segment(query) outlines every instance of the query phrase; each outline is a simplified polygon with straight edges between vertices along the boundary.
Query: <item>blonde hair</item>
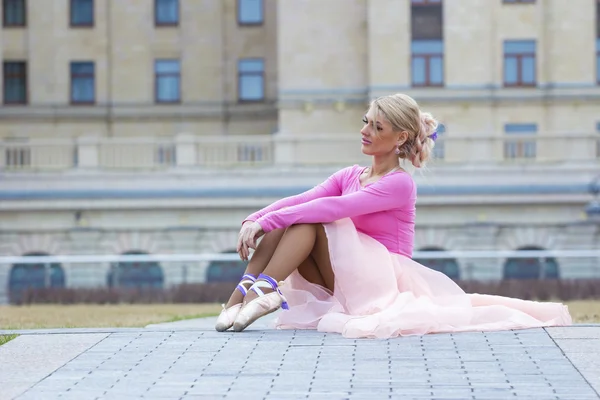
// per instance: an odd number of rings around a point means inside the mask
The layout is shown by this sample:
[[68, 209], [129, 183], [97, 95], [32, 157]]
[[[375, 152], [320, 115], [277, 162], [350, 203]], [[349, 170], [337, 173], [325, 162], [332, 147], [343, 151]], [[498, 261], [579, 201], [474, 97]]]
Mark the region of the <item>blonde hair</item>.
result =
[[399, 152], [399, 158], [408, 160], [417, 168], [423, 167], [432, 154], [435, 143], [430, 137], [437, 129], [438, 123], [430, 113], [421, 111], [416, 101], [408, 95], [402, 94], [395, 94], [377, 98], [371, 102], [370, 111], [373, 111], [373, 124], [376, 125], [376, 117], [379, 113], [386, 118], [392, 126], [393, 131], [398, 132], [405, 131], [409, 134], [407, 140], [398, 148]]

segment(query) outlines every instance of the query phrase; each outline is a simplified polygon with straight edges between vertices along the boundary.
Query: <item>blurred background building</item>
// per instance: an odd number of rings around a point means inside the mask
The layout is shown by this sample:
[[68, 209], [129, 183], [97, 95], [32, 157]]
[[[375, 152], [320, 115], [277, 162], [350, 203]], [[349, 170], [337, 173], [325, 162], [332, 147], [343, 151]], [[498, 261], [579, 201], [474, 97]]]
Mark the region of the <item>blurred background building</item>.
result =
[[[600, 246], [600, 231], [591, 202], [599, 186], [600, 162], [600, 6], [597, 0], [116, 0], [3, 0], [0, 37], [2, 64], [2, 104], [0, 118], [0, 256], [35, 255], [209, 253], [232, 252], [242, 218], [278, 198], [307, 190], [344, 165], [370, 163], [360, 152], [360, 122], [371, 98], [398, 92], [409, 94], [441, 121], [435, 159], [426, 170], [415, 174], [419, 189], [415, 250], [448, 250], [593, 249]], [[490, 260], [478, 262], [445, 259], [421, 261], [458, 279], [495, 279], [505, 277], [582, 277], [595, 273], [598, 261], [564, 260]], [[176, 282], [228, 279], [219, 268], [180, 263], [163, 270], [158, 263], [139, 264], [130, 284], [161, 285]], [[55, 285], [109, 285], [115, 265], [103, 264], [92, 268], [56, 264], [52, 268]], [[7, 289], [36, 281], [35, 266], [0, 265], [0, 299]]]

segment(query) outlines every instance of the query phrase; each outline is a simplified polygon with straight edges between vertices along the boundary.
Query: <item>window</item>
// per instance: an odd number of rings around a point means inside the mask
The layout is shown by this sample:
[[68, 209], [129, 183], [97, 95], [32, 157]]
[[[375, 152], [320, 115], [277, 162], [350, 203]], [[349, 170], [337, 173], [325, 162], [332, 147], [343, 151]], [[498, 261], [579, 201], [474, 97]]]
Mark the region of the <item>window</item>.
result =
[[503, 0], [503, 3], [516, 4], [520, 4], [535, 3], [535, 0]]
[[71, 103], [76, 104], [89, 104], [95, 102], [95, 66], [93, 62], [72, 62], [70, 66], [71, 98]]
[[26, 62], [18, 61], [7, 61], [3, 63], [3, 83], [4, 89], [3, 98], [4, 104], [27, 104], [27, 67]]
[[505, 159], [534, 159], [536, 156], [536, 140], [529, 137], [528, 136], [537, 134], [537, 124], [506, 124], [504, 130], [508, 137], [505, 138], [504, 145], [504, 155]]
[[[559, 265], [554, 258], [510, 258], [505, 261], [503, 274], [505, 279], [559, 279]], [[536, 251], [545, 250], [539, 247], [531, 246], [518, 249], [518, 251]]]
[[536, 42], [533, 40], [520, 40], [516, 41], [504, 41], [504, 86], [509, 87], [531, 87], [536, 85]]
[[264, 9], [263, 0], [237, 0], [237, 7], [238, 25], [259, 25], [263, 24], [264, 18]]
[[[413, 259], [418, 263], [436, 271], [443, 273], [452, 279], [456, 280], [460, 279], [460, 270], [458, 262], [453, 258], [424, 258], [422, 259]], [[440, 248], [433, 247], [431, 248], [425, 248], [418, 250], [423, 252], [444, 251], [444, 250]]]
[[[600, 158], [600, 139], [599, 137], [596, 141], [596, 158]], [[600, 123], [599, 121], [596, 125], [596, 131], [599, 135], [600, 133]]]
[[70, 0], [70, 25], [74, 27], [90, 27], [94, 25], [94, 0]]
[[[161, 266], [158, 262], [152, 261], [141, 262], [135, 261], [130, 262], [126, 261], [111, 266], [107, 278], [108, 286], [117, 288], [156, 289], [162, 288], [164, 284], [164, 274]], [[125, 252], [124, 255], [147, 255], [148, 253], [137, 251]]]
[[155, 63], [155, 99], [157, 103], [175, 103], [180, 102], [180, 60], [157, 60]]
[[[213, 261], [207, 266], [206, 281], [208, 283], [223, 282], [239, 282], [240, 277], [244, 274], [244, 272], [247, 267], [247, 262], [236, 260], [231, 261]], [[224, 251], [224, 254], [238, 254], [235, 250]]]
[[441, 124], [439, 124], [436, 131], [437, 131], [437, 137], [433, 151], [433, 153], [434, 159], [438, 159], [443, 160], [445, 157], [445, 151], [443, 135], [446, 131], [445, 125]]
[[174, 26], [178, 25], [179, 21], [179, 0], [155, 0], [155, 26]]
[[411, 10], [411, 36], [413, 40], [434, 39], [443, 39], [443, 11], [441, 3], [416, 5], [413, 3]]
[[444, 79], [443, 64], [443, 54], [444, 50], [443, 41], [443, 9], [441, 0], [412, 0], [411, 5], [411, 63], [412, 85], [417, 87], [434, 86], [443, 86]]
[[24, 27], [26, 24], [26, 0], [3, 0], [2, 4], [3, 10], [3, 27]]
[[[56, 263], [49, 263], [47, 264], [37, 263], [35, 264], [14, 264], [10, 270], [8, 286], [9, 288], [9, 298], [11, 303], [18, 304], [25, 300], [26, 291], [33, 291], [46, 288], [65, 288], [65, 275], [64, 270], [60, 264]], [[45, 253], [31, 253], [24, 256], [49, 256]]]
[[596, 63], [597, 61], [596, 70], [596, 74], [597, 82], [600, 86], [600, 38], [597, 38], [596, 41]]
[[412, 86], [443, 86], [443, 42], [440, 40], [413, 40], [411, 45], [412, 57], [411, 69], [412, 75]]
[[264, 66], [264, 59], [243, 59], [238, 61], [238, 99], [241, 101], [261, 101], [265, 99]]

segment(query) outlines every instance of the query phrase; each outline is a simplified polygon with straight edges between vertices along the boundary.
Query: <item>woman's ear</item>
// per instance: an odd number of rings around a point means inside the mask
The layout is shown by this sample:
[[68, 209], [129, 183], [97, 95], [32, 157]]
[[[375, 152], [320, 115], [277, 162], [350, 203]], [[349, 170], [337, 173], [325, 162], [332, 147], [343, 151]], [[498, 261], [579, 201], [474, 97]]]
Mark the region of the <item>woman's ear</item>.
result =
[[406, 131], [402, 131], [400, 132], [399, 132], [397, 140], [397, 146], [400, 146], [405, 143], [408, 139], [408, 132]]

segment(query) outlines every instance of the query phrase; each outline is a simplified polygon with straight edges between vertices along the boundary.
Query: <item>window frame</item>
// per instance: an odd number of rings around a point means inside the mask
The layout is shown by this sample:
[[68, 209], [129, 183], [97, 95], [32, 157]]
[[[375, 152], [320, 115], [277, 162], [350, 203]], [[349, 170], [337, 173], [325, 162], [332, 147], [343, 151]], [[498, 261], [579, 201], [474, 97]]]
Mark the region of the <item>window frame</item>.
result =
[[252, 22], [242, 21], [241, 16], [241, 9], [243, 0], [236, 0], [236, 17], [238, 26], [247, 27], [255, 27], [264, 25], [265, 17], [265, 7], [264, 0], [258, 0], [260, 3], [260, 21]]
[[[503, 40], [503, 70], [502, 68], [503, 75], [502, 79], [504, 88], [535, 88], [538, 84], [537, 77], [538, 79], [537, 62], [537, 41], [534, 39], [524, 39], [520, 40]], [[534, 48], [533, 52], [513, 53], [507, 53], [504, 47], [509, 42], [534, 42]], [[523, 59], [526, 57], [533, 57], [533, 82], [531, 83], [523, 82]], [[506, 60], [516, 58], [517, 67], [516, 71], [517, 73], [516, 83], [508, 83], [506, 79]]]
[[[154, 60], [154, 96], [155, 104], [165, 105], [166, 104], [180, 104], [182, 101], [182, 95], [181, 60], [173, 58], [160, 58]], [[171, 76], [177, 76], [178, 80], [178, 98], [175, 100], [159, 100], [159, 85], [160, 77], [169, 77]], [[166, 73], [157, 71], [157, 64], [162, 61], [176, 61], [179, 66], [179, 72], [175, 73], [171, 72]]]
[[[71, 61], [69, 65], [70, 89], [69, 96], [71, 105], [91, 105], [96, 104], [96, 63], [93, 61]], [[73, 82], [75, 78], [89, 77], [91, 75], [93, 86], [93, 99], [89, 101], [76, 101], [73, 97]], [[73, 74], [73, 69], [72, 71], [73, 64], [91, 64], [93, 68], [93, 72], [91, 74], [87, 73], [83, 74]]]
[[[504, 123], [503, 154], [504, 160], [536, 160], [538, 156], [537, 136], [539, 128], [537, 123], [520, 123]], [[509, 147], [516, 147], [515, 150], [509, 151]], [[515, 156], [508, 156], [513, 152]], [[528, 155], [531, 151], [533, 148], [532, 155]]]
[[[237, 68], [237, 99], [238, 103], [260, 103], [266, 101], [266, 76], [265, 72], [266, 68], [266, 63], [264, 58], [260, 57], [251, 57], [247, 58], [242, 58], [238, 59]], [[256, 76], [260, 75], [262, 82], [262, 97], [259, 99], [244, 99], [241, 92], [242, 82], [243, 77], [248, 76]], [[262, 61], [262, 71], [258, 72], [244, 72], [240, 71], [240, 64], [244, 61]]]
[[[596, 38], [596, 81], [597, 85], [600, 85], [600, 37]], [[600, 25], [600, 21], [596, 22]], [[600, 3], [599, 2], [598, 7], [600, 7]]]
[[437, 6], [442, 5], [443, 1], [444, 0], [411, 0], [411, 5], [422, 6]]
[[2, 20], [3, 18], [2, 24], [3, 28], [23, 28], [27, 26], [27, 0], [15, 0], [21, 2], [23, 6], [23, 21], [19, 23], [10, 23], [7, 20], [7, 15], [6, 11], [8, 7], [6, 5], [10, 0], [2, 0]]
[[[28, 62], [19, 60], [4, 60], [2, 65], [3, 69], [2, 79], [3, 89], [3, 94], [2, 98], [3, 102], [3, 105], [9, 105], [13, 106], [26, 105], [29, 103], [29, 93], [28, 70]], [[12, 78], [22, 78], [24, 82], [24, 88], [25, 96], [23, 101], [7, 101], [6, 94], [6, 90], [7, 82], [10, 77], [6, 70], [6, 64], [23, 64], [23, 75], [16, 75]]]
[[411, 6], [441, 6], [443, 2], [443, 0], [411, 0]]
[[73, 19], [74, 13], [73, 14], [74, 8], [74, 3], [81, 0], [69, 0], [69, 26], [72, 28], [94, 28], [95, 24], [95, 0], [89, 0], [92, 4], [91, 22], [79, 23], [74, 23]]
[[536, 0], [502, 0], [502, 3], [505, 4], [535, 4], [536, 2]]
[[154, 23], [155, 27], [177, 27], [180, 25], [181, 15], [181, 4], [180, 0], [176, 0], [177, 6], [177, 18], [175, 22], [162, 22], [158, 20], [159, 13], [158, 12], [158, 4], [160, 0], [154, 0]]
[[[416, 88], [441, 88], [445, 86], [444, 49], [444, 39], [417, 39], [411, 41], [411, 56], [410, 60], [411, 64], [411, 87]], [[413, 43], [419, 41], [440, 41], [442, 45], [442, 51], [438, 53], [431, 52], [415, 53], [412, 48]], [[425, 83], [415, 83], [414, 76], [414, 71], [413, 64], [416, 59], [425, 59]], [[438, 56], [441, 60], [442, 74], [440, 83], [431, 83], [431, 59]]]

